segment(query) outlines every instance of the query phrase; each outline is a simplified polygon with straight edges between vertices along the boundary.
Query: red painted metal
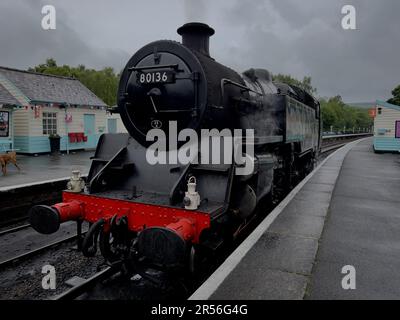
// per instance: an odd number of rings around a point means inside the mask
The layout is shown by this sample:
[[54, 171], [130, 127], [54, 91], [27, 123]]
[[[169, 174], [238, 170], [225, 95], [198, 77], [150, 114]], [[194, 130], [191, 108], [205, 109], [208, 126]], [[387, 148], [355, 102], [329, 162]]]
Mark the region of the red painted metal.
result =
[[57, 209], [60, 218], [60, 222], [65, 222], [71, 220], [75, 220], [82, 217], [84, 212], [83, 209], [83, 205], [80, 201], [72, 200], [73, 201], [64, 202], [56, 204], [52, 206], [53, 208]]
[[186, 241], [192, 240], [195, 234], [195, 222], [186, 218], [183, 218], [175, 222], [167, 225], [166, 228], [173, 230], [183, 239]]
[[[107, 198], [77, 193], [67, 192], [63, 192], [63, 205], [75, 202], [74, 209], [77, 202], [81, 208], [81, 217], [85, 220], [93, 223], [102, 218], [109, 222], [116, 213], [118, 217], [127, 216], [128, 220], [128, 228], [132, 231], [138, 232], [147, 227], [165, 227], [170, 228], [182, 235], [184, 239], [192, 239], [192, 242], [198, 243], [201, 232], [210, 227], [210, 218], [209, 214], [198, 211], [193, 211], [170, 207]], [[58, 209], [57, 205], [53, 206]]]

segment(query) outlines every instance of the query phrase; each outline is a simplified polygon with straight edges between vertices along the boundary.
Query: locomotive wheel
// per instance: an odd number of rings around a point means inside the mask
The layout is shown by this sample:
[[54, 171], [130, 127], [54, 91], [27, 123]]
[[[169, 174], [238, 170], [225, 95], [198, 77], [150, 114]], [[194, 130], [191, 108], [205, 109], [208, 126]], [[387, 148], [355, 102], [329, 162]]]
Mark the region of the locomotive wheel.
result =
[[198, 266], [197, 265], [198, 261], [197, 261], [198, 259], [195, 247], [193, 246], [192, 246], [190, 251], [189, 264], [189, 269], [191, 274], [195, 274], [197, 270]]
[[113, 246], [114, 242], [114, 238], [112, 236], [110, 232], [104, 232], [104, 231], [100, 233], [99, 244], [100, 250], [102, 255], [107, 261], [112, 263], [117, 261], [121, 259], [120, 258]]
[[215, 264], [215, 257], [212, 251], [209, 251], [203, 247], [198, 245], [196, 246], [192, 246], [189, 253], [189, 261], [188, 266], [189, 276], [192, 280], [194, 278], [200, 280], [205, 276], [207, 276], [212, 269]]
[[307, 164], [306, 171], [306, 175], [304, 176], [306, 176], [313, 171], [315, 166], [314, 160], [312, 157]]

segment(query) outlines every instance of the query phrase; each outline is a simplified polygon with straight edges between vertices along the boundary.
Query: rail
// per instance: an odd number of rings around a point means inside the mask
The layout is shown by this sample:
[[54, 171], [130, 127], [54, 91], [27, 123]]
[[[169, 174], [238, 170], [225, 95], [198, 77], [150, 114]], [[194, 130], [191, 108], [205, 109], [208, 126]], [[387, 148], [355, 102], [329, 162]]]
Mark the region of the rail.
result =
[[21, 230], [26, 229], [30, 227], [30, 224], [25, 224], [18, 226], [7, 229], [0, 231], [0, 236], [6, 235], [7, 234], [16, 232]]
[[[32, 250], [2, 261], [0, 261], [0, 270], [1, 270], [14, 264], [22, 262], [26, 260], [44, 252], [48, 250], [56, 247], [62, 244], [70, 242], [79, 238], [77, 234], [76, 235], [70, 236], [60, 239], [38, 248]], [[81, 233], [85, 235], [86, 232]]]
[[347, 134], [335, 135], [323, 136], [322, 139], [321, 154], [325, 154], [332, 151], [337, 149], [346, 144], [352, 141], [363, 138], [364, 137], [372, 136], [372, 133], [358, 133], [356, 134]]
[[68, 290], [53, 298], [52, 300], [73, 300], [80, 296], [94, 287], [98, 283], [105, 279], [110, 277], [119, 271], [118, 267], [119, 265], [118, 263], [113, 266], [109, 266], [85, 280], [80, 284], [75, 286]]

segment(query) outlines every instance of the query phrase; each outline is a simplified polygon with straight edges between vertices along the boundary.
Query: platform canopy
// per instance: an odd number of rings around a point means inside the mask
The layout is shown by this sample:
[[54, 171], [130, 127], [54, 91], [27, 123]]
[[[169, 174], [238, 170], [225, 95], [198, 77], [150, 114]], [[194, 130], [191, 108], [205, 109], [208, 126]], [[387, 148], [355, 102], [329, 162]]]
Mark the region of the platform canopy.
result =
[[395, 110], [400, 111], [400, 106], [398, 105], [391, 104], [387, 102], [381, 100], [377, 100], [376, 103], [377, 106], [389, 108]]

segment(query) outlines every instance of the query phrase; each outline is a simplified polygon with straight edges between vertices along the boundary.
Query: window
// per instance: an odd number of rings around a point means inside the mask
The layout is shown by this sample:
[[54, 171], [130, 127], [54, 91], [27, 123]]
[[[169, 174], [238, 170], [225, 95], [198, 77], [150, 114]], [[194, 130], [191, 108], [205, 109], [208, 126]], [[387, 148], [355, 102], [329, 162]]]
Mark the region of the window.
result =
[[400, 138], [400, 121], [396, 121], [395, 124], [395, 138]]
[[48, 135], [53, 134], [57, 134], [57, 113], [43, 112], [43, 134]]
[[8, 137], [9, 135], [9, 112], [5, 111], [0, 111], [0, 137]]

